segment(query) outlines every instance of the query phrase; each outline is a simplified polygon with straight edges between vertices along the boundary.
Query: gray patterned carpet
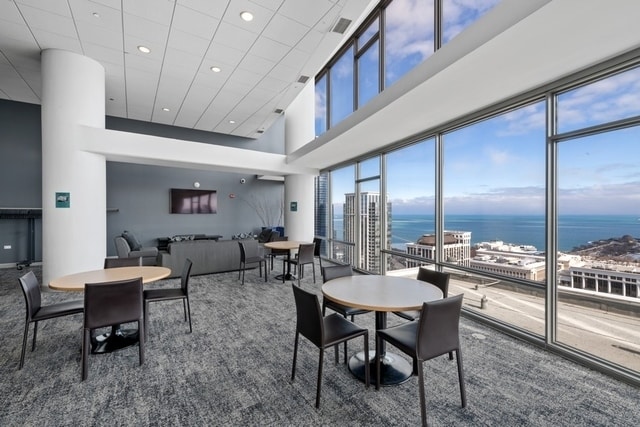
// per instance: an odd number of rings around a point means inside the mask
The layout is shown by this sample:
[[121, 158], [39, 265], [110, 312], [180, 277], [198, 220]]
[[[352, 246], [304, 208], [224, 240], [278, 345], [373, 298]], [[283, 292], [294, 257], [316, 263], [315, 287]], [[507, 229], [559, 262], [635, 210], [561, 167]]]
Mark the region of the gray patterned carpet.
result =
[[[245, 286], [241, 286], [235, 273], [191, 277], [193, 333], [189, 334], [179, 301], [152, 304], [145, 365], [139, 366], [136, 346], [112, 354], [90, 356], [88, 381], [80, 382], [81, 315], [41, 322], [35, 352], [27, 352], [24, 369], [18, 371], [25, 308], [17, 277], [27, 270], [0, 269], [0, 397], [0, 426], [87, 426], [91, 425], [162, 426], [357, 426], [362, 425], [411, 426], [420, 424], [417, 377], [399, 386], [367, 389], [350, 374], [345, 364], [333, 364], [333, 351], [326, 353], [321, 406], [317, 411], [314, 405], [317, 362], [317, 350], [303, 339], [299, 352], [296, 381], [290, 382], [295, 316], [291, 284], [270, 279], [268, 283], [257, 277], [257, 270], [247, 272]], [[464, 318], [461, 323], [468, 403], [464, 410], [460, 406], [455, 363], [442, 356], [425, 364], [429, 421], [432, 426], [633, 426], [640, 422], [640, 390], [511, 338]], [[48, 292], [42, 295], [46, 304], [76, 297], [82, 294]], [[314, 286], [309, 269], [302, 287], [320, 292], [320, 279]], [[373, 328], [373, 315], [358, 316], [356, 323]], [[176, 286], [179, 279], [170, 279], [153, 286]], [[361, 341], [349, 345], [349, 352], [361, 350]]]

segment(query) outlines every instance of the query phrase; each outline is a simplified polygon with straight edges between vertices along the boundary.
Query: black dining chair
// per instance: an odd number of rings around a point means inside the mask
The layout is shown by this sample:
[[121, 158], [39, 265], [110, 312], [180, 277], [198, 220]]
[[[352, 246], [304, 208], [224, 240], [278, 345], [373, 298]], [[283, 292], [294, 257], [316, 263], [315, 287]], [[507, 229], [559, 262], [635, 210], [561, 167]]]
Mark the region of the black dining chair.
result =
[[423, 362], [444, 354], [455, 351], [456, 355], [460, 391], [462, 407], [466, 407], [466, 398], [462, 360], [459, 335], [459, 323], [463, 294], [430, 302], [423, 303], [419, 320], [404, 323], [398, 326], [376, 330], [376, 389], [380, 388], [380, 357], [383, 341], [387, 342], [417, 361], [417, 373], [419, 384], [422, 426], [427, 426], [426, 405], [424, 383]]
[[267, 261], [266, 257], [258, 252], [258, 248], [256, 245], [254, 250], [251, 252], [248, 251], [246, 246], [243, 242], [239, 241], [240, 255], [240, 259], [239, 274], [238, 279], [240, 279], [240, 274], [242, 277], [242, 285], [244, 285], [245, 273], [247, 263], [248, 264], [258, 264], [260, 276], [262, 276], [262, 267], [264, 264], [265, 279], [265, 283], [268, 279]]
[[[354, 316], [371, 312], [368, 310], [356, 308], [343, 305], [325, 297], [322, 304], [322, 315], [324, 316], [328, 307], [330, 309], [346, 318], [350, 316], [352, 323], [354, 320]], [[352, 276], [353, 274], [353, 270], [351, 265], [345, 264], [346, 265], [325, 266], [321, 268], [323, 280], [323, 283], [336, 278]], [[344, 345], [344, 352], [345, 364], [347, 361], [347, 343], [345, 340]]]
[[143, 312], [143, 284], [142, 277], [138, 278], [118, 281], [95, 283], [89, 283], [85, 284], [84, 301], [84, 318], [82, 352], [82, 381], [86, 380], [88, 373], [88, 360], [91, 343], [90, 339], [91, 331], [95, 329], [123, 323], [138, 322], [139, 365], [144, 363], [144, 342], [143, 335], [144, 331]]
[[113, 268], [142, 266], [142, 257], [133, 257], [131, 258], [105, 258], [104, 263], [104, 269]]
[[[422, 281], [432, 284], [439, 288], [442, 292], [445, 299], [448, 295], [448, 291], [450, 278], [450, 274], [434, 270], [422, 266], [419, 267], [416, 279]], [[392, 312], [396, 315], [407, 320], [412, 321], [420, 317], [420, 311], [414, 311]]]
[[143, 291], [145, 332], [145, 340], [147, 339], [148, 331], [149, 303], [152, 302], [175, 300], [181, 299], [183, 303], [183, 308], [186, 322], [188, 317], [190, 332], [192, 332], [192, 327], [189, 296], [189, 282], [192, 266], [192, 262], [188, 257], [185, 261], [181, 275], [181, 286], [177, 288], [166, 288], [148, 289]]
[[314, 237], [313, 241], [315, 245], [314, 250], [314, 257], [318, 259], [319, 266], [322, 270], [321, 248], [322, 242], [321, 238], [315, 237]]
[[25, 299], [26, 309], [25, 323], [21, 355], [18, 369], [21, 370], [24, 364], [25, 353], [29, 330], [29, 324], [34, 323], [32, 348], [31, 351], [35, 351], [38, 325], [39, 321], [82, 313], [84, 310], [84, 305], [83, 300], [72, 300], [43, 306], [40, 285], [33, 271], [30, 271], [18, 279]]
[[319, 355], [316, 397], [316, 408], [320, 407], [320, 401], [324, 352], [326, 348], [336, 347], [336, 363], [338, 362], [337, 347], [340, 343], [362, 336], [364, 340], [365, 370], [365, 384], [368, 389], [370, 381], [368, 342], [368, 330], [359, 327], [336, 313], [323, 317], [321, 312], [318, 295], [308, 292], [292, 283], [296, 309], [296, 328], [291, 381], [295, 379], [297, 355], [300, 334], [306, 338], [319, 349]]
[[291, 259], [283, 258], [283, 276], [282, 280], [284, 284], [285, 278], [285, 263], [296, 266], [298, 286], [301, 285], [300, 281], [304, 271], [304, 266], [310, 264], [312, 265], [313, 277], [313, 282], [316, 283], [315, 270], [314, 255], [314, 251], [315, 243], [310, 243], [308, 244], [300, 244], [298, 249], [298, 253], [296, 257]]

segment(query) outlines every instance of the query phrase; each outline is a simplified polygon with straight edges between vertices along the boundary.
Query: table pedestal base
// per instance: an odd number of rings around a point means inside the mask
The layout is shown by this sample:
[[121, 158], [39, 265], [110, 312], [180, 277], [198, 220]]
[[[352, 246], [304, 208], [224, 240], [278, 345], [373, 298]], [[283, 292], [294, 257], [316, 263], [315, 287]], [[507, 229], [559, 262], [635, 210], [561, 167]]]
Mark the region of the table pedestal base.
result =
[[122, 329], [114, 327], [111, 332], [92, 337], [91, 342], [91, 354], [100, 354], [109, 353], [138, 343], [139, 339], [139, 334], [137, 329]]
[[[402, 384], [409, 379], [413, 373], [413, 369], [412, 365], [399, 355], [392, 353], [386, 352], [381, 361], [381, 367], [380, 380], [382, 386]], [[354, 376], [363, 382], [365, 381], [365, 375], [364, 352], [359, 352], [350, 358], [349, 363], [349, 369]], [[372, 385], [376, 385], [376, 374], [375, 351], [369, 351], [370, 369], [370, 381]]]

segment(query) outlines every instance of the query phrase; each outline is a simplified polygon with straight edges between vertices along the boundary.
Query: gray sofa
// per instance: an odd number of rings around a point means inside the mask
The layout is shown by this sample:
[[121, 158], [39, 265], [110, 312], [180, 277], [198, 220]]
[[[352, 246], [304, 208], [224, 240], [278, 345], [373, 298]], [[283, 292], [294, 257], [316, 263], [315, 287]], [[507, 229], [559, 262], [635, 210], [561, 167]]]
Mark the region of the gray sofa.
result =
[[[157, 258], [157, 265], [170, 268], [172, 271], [171, 277], [179, 277], [185, 261], [188, 257], [193, 263], [191, 275], [196, 275], [232, 271], [239, 269], [240, 259], [240, 251], [238, 243], [239, 240], [186, 240], [188, 241], [171, 242], [168, 246], [166, 251], [159, 251]], [[258, 246], [258, 242], [253, 239], [244, 239], [239, 241], [243, 241], [246, 245], [253, 245]]]

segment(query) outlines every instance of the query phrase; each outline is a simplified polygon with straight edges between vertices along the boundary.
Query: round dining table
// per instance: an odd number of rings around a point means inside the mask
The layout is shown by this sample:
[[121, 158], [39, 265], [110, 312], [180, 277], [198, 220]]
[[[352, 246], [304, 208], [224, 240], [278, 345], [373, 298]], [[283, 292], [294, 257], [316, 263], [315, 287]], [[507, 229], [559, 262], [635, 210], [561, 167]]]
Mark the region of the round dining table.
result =
[[[291, 240], [282, 240], [278, 241], [265, 242], [263, 245], [266, 248], [278, 250], [287, 250], [287, 261], [291, 258], [291, 251], [299, 248], [300, 245], [310, 243], [310, 242], [297, 241]], [[290, 270], [291, 264], [287, 262], [287, 270], [283, 275], [277, 275], [275, 279], [284, 280], [294, 280], [296, 277], [292, 275]]]
[[[86, 283], [98, 283], [125, 280], [141, 277], [144, 285], [168, 277], [171, 273], [171, 269], [165, 267], [153, 266], [131, 266], [129, 267], [122, 267], [94, 270], [71, 274], [60, 277], [50, 281], [49, 284], [50, 289], [65, 291], [83, 291]], [[137, 329], [134, 330], [122, 329], [120, 325], [113, 325], [110, 332], [102, 334], [96, 336], [92, 336], [91, 343], [91, 352], [94, 354], [109, 353], [134, 344], [138, 342], [139, 338]]]
[[[404, 277], [379, 275], [354, 275], [330, 280], [323, 284], [322, 291], [324, 297], [343, 305], [356, 308], [375, 311], [375, 330], [387, 328], [387, 312], [421, 310], [423, 303], [443, 298], [442, 291], [434, 285], [426, 282]], [[393, 385], [402, 383], [412, 376], [413, 366], [407, 360], [396, 354], [387, 351], [383, 340], [381, 354], [381, 385]], [[349, 361], [349, 369], [358, 379], [365, 380], [364, 356], [362, 352], [351, 357]], [[375, 358], [370, 357], [370, 364], [371, 372], [375, 372]]]

